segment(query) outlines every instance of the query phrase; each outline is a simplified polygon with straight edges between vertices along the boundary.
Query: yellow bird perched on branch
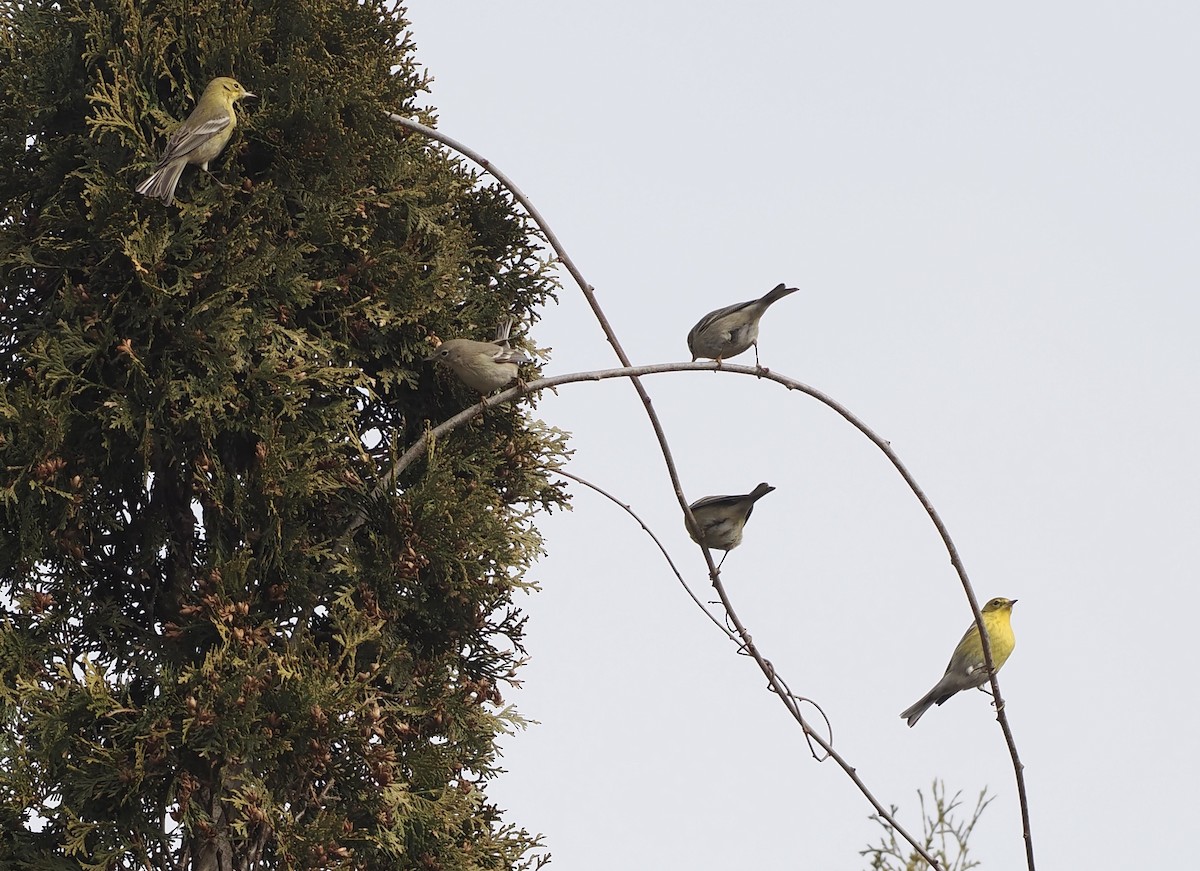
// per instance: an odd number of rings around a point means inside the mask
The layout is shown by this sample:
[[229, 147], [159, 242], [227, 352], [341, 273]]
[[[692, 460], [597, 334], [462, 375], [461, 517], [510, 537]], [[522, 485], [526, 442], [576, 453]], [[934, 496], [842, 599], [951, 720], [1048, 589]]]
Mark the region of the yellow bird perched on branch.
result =
[[[959, 691], [979, 687], [990, 679], [985, 663], [978, 626], [973, 622], [958, 644], [941, 680], [924, 696], [900, 715], [912, 727], [930, 706], [942, 704]], [[1010, 621], [1012, 608], [1018, 600], [996, 597], [987, 602], [980, 611], [988, 637], [994, 667], [998, 671], [1008, 659], [1015, 646], [1015, 638]]]

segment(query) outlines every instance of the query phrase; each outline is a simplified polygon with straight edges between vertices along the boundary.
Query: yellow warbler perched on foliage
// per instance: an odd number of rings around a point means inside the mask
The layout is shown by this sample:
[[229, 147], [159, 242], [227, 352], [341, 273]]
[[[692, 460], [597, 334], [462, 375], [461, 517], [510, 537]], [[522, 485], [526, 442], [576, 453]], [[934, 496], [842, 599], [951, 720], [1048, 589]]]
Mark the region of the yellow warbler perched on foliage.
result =
[[[923, 698], [899, 715], [912, 727], [930, 706], [942, 704], [959, 691], [979, 687], [989, 680], [977, 624], [973, 622], [956, 647], [942, 679]], [[1015, 647], [1015, 640], [1010, 621], [1012, 608], [1017, 600], [998, 597], [987, 602], [980, 611], [987, 634], [994, 665], [997, 672], [1007, 660]]]
[[198, 165], [207, 172], [209, 162], [218, 156], [227, 144], [236, 125], [234, 105], [239, 99], [255, 96], [234, 79], [227, 77], [217, 77], [208, 84], [193, 111], [169, 139], [166, 149], [154, 172], [135, 188], [139, 194], [161, 198], [168, 205], [173, 202], [174, 193], [185, 164]]

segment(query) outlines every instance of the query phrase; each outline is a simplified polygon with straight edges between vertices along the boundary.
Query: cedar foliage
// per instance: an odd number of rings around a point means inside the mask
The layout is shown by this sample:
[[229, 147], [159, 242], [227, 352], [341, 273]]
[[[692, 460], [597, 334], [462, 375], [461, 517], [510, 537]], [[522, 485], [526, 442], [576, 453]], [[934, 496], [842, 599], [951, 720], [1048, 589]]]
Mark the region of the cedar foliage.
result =
[[[0, 866], [13, 869], [220, 868], [488, 869], [529, 867], [535, 838], [504, 821], [483, 790], [497, 770], [495, 736], [521, 723], [500, 697], [522, 654], [523, 618], [511, 601], [540, 545], [530, 514], [565, 502], [545, 473], [566, 455], [562, 434], [530, 418], [528, 408], [499, 408], [447, 439], [384, 493], [376, 486], [392, 459], [426, 429], [479, 398], [423, 361], [434, 335], [487, 338], [508, 313], [529, 324], [554, 289], [533, 233], [507, 196], [425, 142], [399, 132], [382, 113], [418, 114], [416, 96], [426, 88], [402, 12], [379, 0], [60, 0], [0, 1], [0, 686]], [[239, 129], [209, 174], [186, 168], [172, 208], [133, 193], [208, 80], [231, 74], [261, 98], [239, 104]]]

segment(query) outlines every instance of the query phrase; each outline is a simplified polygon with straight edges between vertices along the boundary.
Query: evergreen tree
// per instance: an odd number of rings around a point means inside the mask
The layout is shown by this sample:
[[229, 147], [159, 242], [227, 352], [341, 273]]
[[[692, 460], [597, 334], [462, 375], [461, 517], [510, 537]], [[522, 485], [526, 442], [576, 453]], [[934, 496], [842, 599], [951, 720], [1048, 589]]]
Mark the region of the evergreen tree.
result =
[[[528, 866], [532, 837], [503, 820], [482, 789], [497, 770], [495, 736], [519, 722], [500, 697], [522, 653], [523, 618], [511, 601], [540, 545], [530, 513], [564, 502], [545, 472], [565, 454], [561, 435], [517, 408], [489, 409], [482, 421], [456, 432], [390, 487], [379, 487], [393, 457], [435, 423], [479, 398], [424, 362], [434, 336], [486, 338], [509, 313], [528, 325], [554, 289], [533, 234], [508, 197], [420, 139], [402, 134], [383, 113], [413, 113], [424, 86], [402, 11], [378, 0], [164, 0], [160, 2], [0, 0], [0, 623], [0, 867], [18, 869], [515, 868]], [[171, 207], [133, 192], [210, 78], [231, 74], [261, 98], [239, 104], [239, 127], [208, 173], [187, 167]]]

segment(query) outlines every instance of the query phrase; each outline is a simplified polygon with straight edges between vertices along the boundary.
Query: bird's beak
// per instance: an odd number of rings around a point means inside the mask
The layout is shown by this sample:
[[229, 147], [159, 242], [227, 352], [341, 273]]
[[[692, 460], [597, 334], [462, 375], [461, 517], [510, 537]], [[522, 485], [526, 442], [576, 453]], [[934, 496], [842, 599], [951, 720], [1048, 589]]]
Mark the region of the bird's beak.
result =
[[251, 92], [245, 91], [242, 96], [245, 98], [256, 98], [259, 96]]

